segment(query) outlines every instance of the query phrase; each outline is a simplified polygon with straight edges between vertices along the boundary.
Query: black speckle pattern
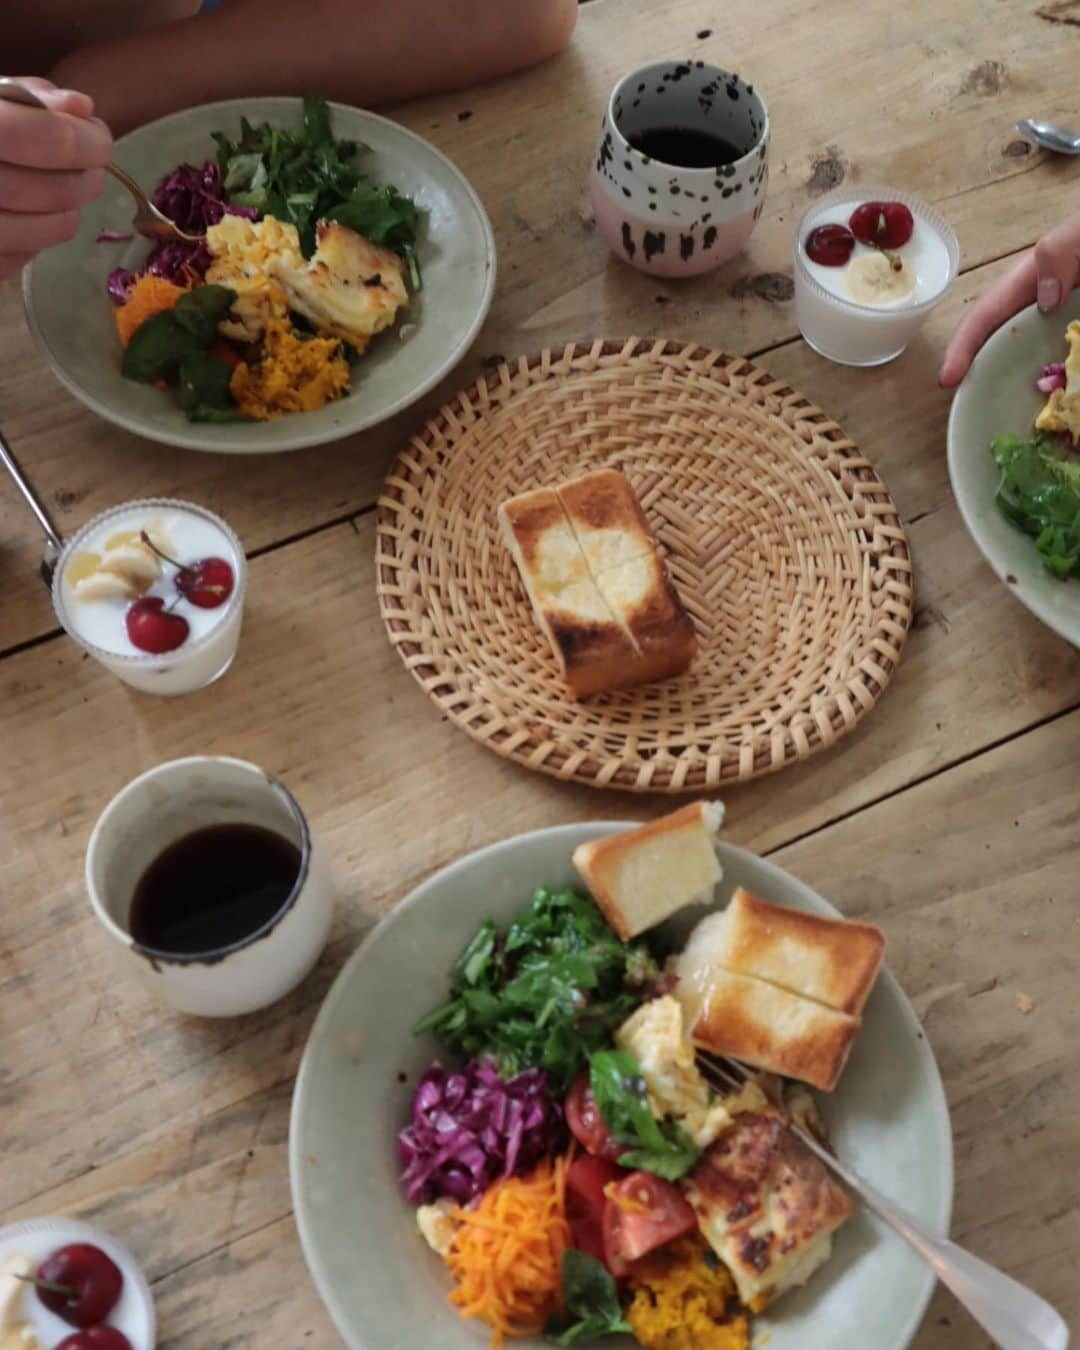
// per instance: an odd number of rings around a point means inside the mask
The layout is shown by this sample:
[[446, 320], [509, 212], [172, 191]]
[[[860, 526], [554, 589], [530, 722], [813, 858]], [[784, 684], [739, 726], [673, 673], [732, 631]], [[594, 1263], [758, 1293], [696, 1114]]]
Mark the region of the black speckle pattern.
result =
[[717, 229], [713, 226], [709, 226], [705, 231], [703, 237], [703, 247], [707, 250], [712, 248], [716, 242], [717, 234]]
[[680, 234], [680, 259], [687, 262], [692, 256], [695, 248], [695, 241], [692, 234]]
[[623, 195], [628, 199], [632, 198], [632, 194], [629, 188], [623, 185], [622, 190]]
[[622, 225], [622, 239], [623, 247], [628, 257], [632, 259], [636, 251], [636, 246], [633, 239], [631, 228], [628, 222], [624, 221]]
[[[697, 32], [696, 36], [699, 41], [707, 40], [712, 35], [712, 29], [706, 28]], [[699, 65], [704, 64], [699, 62]]]
[[658, 232], [646, 231], [643, 239], [644, 257], [647, 264], [657, 254], [662, 254], [665, 250], [666, 236], [664, 232]]
[[629, 159], [624, 159], [624, 166], [625, 170], [629, 172], [633, 172], [633, 162]]
[[725, 89], [729, 99], [736, 102], [740, 100], [740, 91], [738, 85], [734, 80], [726, 84]]

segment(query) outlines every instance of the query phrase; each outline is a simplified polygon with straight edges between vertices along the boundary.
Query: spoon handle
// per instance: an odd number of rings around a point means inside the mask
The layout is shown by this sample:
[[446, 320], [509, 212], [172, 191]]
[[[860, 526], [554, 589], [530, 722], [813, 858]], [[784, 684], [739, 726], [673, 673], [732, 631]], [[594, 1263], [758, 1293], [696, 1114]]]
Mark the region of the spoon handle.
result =
[[63, 548], [63, 539], [56, 529], [31, 484], [16, 460], [0, 430], [0, 459], [27, 504], [37, 520], [46, 537], [47, 543], [41, 569], [42, 576], [47, 585], [51, 585], [52, 573], [57, 559]]

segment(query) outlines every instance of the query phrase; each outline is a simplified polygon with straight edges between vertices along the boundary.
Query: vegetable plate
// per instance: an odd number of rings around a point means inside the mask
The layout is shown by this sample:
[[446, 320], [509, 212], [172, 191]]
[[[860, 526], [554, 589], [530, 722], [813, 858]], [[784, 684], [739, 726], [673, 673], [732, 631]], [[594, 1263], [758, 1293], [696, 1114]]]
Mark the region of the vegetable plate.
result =
[[[692, 1281], [726, 1325], [729, 1291], [704, 1247], [680, 1188], [700, 1156], [701, 1121], [654, 1118], [622, 1030], [626, 1017], [671, 1003], [657, 953], [680, 948], [705, 909], [691, 908], [627, 945], [616, 939], [570, 866], [575, 846], [628, 827], [590, 824], [536, 831], [473, 853], [425, 882], [378, 927], [342, 971], [316, 1020], [297, 1080], [290, 1133], [291, 1180], [301, 1240], [313, 1277], [342, 1336], [353, 1350], [397, 1350], [434, 1344], [453, 1350], [494, 1344], [486, 1272], [515, 1244], [507, 1269], [546, 1270], [545, 1216], [564, 1187], [567, 1240], [553, 1245], [559, 1258], [560, 1306], [524, 1344], [648, 1344], [658, 1316], [646, 1299], [633, 1307], [624, 1289], [644, 1287], [659, 1309], [694, 1262]], [[835, 1092], [819, 1099], [825, 1130], [845, 1161], [940, 1232], [948, 1227], [952, 1188], [952, 1151], [947, 1109], [932, 1054], [903, 993], [885, 970], [868, 1002], [850, 1060]], [[829, 1345], [829, 1350], [900, 1350], [911, 1342], [932, 1291], [933, 1275], [912, 1251], [858, 1209], [834, 1235], [833, 1255], [808, 1283], [753, 1317], [752, 1335], [777, 1350]], [[768, 862], [721, 842], [720, 908], [739, 885], [775, 903], [831, 916], [836, 912], [808, 888]], [[749, 1317], [732, 1308], [729, 1333], [708, 1344], [746, 1346]], [[448, 1248], [438, 1230], [448, 1216], [459, 1225]], [[527, 1284], [519, 1286], [524, 1322], [532, 1319]], [[573, 1015], [585, 988], [588, 1017]]]
[[265, 453], [332, 441], [374, 425], [406, 407], [437, 383], [464, 354], [488, 311], [494, 284], [494, 245], [490, 224], [475, 194], [458, 170], [429, 144], [392, 121], [313, 97], [235, 100], [191, 109], [142, 128], [117, 142], [115, 159], [186, 232], [203, 236], [201, 245], [155, 244], [129, 233], [130, 200], [114, 182], [85, 213], [75, 240], [38, 256], [24, 273], [24, 296], [30, 328], [59, 379], [92, 410], [139, 435], [191, 448], [238, 453]]

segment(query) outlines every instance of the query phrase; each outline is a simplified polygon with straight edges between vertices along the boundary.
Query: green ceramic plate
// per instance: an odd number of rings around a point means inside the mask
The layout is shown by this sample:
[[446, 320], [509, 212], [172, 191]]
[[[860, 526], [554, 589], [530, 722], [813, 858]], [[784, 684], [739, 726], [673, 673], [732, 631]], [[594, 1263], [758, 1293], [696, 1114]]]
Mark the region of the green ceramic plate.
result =
[[1002, 517], [994, 501], [999, 471], [987, 448], [994, 437], [1007, 431], [1030, 437], [1034, 418], [1046, 398], [1035, 389], [1034, 380], [1048, 362], [1065, 360], [1064, 332], [1068, 321], [1080, 318], [1080, 293], [1077, 289], [1063, 308], [1051, 315], [1043, 315], [1032, 305], [1000, 329], [982, 348], [954, 399], [948, 426], [948, 463], [954, 494], [965, 524], [989, 564], [1010, 589], [1039, 619], [1075, 645], [1080, 646], [1080, 580], [1058, 580], [1044, 568], [1031, 540]]
[[[451, 1283], [442, 1262], [425, 1246], [397, 1184], [396, 1132], [407, 1120], [413, 1085], [436, 1053], [431, 1039], [411, 1036], [411, 1026], [443, 996], [454, 957], [486, 917], [508, 922], [540, 884], [580, 884], [570, 862], [573, 849], [585, 840], [628, 827], [614, 823], [564, 826], [523, 835], [471, 854], [425, 882], [384, 921], [347, 963], [327, 997], [308, 1040], [295, 1091], [289, 1137], [292, 1191], [303, 1248], [318, 1289], [350, 1350], [477, 1350], [488, 1343], [483, 1326], [463, 1323], [445, 1300]], [[838, 1153], [865, 1177], [940, 1233], [948, 1229], [952, 1191], [952, 1146], [948, 1112], [934, 1059], [910, 1006], [892, 976], [885, 971], [869, 1001], [862, 1030], [838, 1090], [822, 1104]], [[861, 1211], [839, 1233], [832, 1261], [806, 1288], [782, 1299], [771, 1316], [756, 1319], [757, 1330], [774, 1350], [903, 1350], [914, 1335], [933, 1288], [934, 1275], [903, 1242]], [[740, 883], [768, 900], [821, 913], [837, 912], [806, 886], [771, 863], [726, 844], [721, 904]], [[700, 913], [686, 913], [673, 922], [672, 937], [683, 937]], [[630, 1347], [633, 1342], [621, 1337], [604, 1344]]]
[[[368, 146], [361, 165], [376, 181], [393, 183], [425, 212], [419, 248], [425, 287], [399, 322], [416, 326], [405, 341], [396, 329], [380, 336], [354, 368], [352, 394], [314, 413], [288, 416], [263, 424], [204, 425], [188, 423], [173, 396], [121, 377], [120, 349], [104, 284], [114, 267], [138, 265], [149, 249], [141, 238], [126, 244], [94, 242], [102, 230], [127, 229], [134, 209], [130, 196], [110, 178], [103, 196], [84, 212], [80, 232], [70, 243], [39, 255], [24, 273], [24, 300], [30, 329], [56, 375], [77, 398], [101, 416], [147, 438], [199, 450], [255, 454], [282, 451], [329, 442], [376, 425], [419, 399], [456, 365], [474, 339], [489, 309], [495, 281], [495, 246], [490, 222], [475, 192], [453, 164], [424, 140], [397, 124], [369, 112], [333, 104], [334, 132]], [[301, 100], [289, 98], [232, 100], [187, 110], [141, 128], [117, 142], [114, 160], [148, 191], [177, 163], [213, 158], [212, 130], [238, 131], [240, 117], [293, 126], [300, 120]]]

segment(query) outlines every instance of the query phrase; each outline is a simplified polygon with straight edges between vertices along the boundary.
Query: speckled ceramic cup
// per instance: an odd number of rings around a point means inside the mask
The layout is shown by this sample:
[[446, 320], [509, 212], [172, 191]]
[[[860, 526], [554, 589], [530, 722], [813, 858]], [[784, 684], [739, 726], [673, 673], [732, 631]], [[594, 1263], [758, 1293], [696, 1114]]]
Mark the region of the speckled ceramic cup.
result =
[[[668, 60], [645, 66], [623, 77], [613, 90], [603, 120], [590, 184], [596, 226], [615, 254], [641, 271], [664, 277], [694, 276], [710, 271], [736, 255], [749, 238], [763, 209], [767, 182], [768, 112], [761, 95], [738, 75], [703, 62]], [[743, 153], [736, 161], [713, 168], [686, 168], [649, 158], [630, 143], [641, 133], [659, 128], [678, 128], [723, 138]]]

